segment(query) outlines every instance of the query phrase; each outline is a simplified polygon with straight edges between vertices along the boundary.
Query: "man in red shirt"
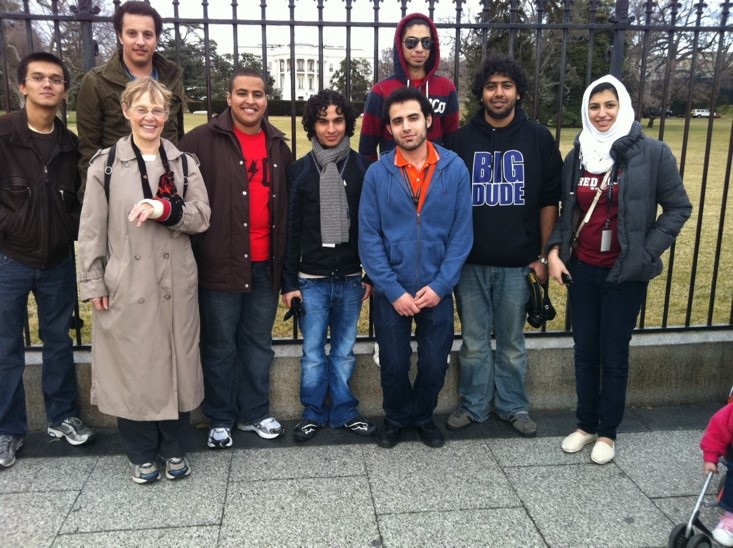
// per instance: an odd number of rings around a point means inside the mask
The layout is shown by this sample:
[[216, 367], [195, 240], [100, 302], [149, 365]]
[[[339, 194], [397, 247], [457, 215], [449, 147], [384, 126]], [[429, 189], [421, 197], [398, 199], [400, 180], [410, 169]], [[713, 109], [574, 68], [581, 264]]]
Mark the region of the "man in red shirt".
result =
[[287, 210], [286, 171], [291, 161], [291, 153], [285, 141], [285, 135], [264, 118], [267, 106], [265, 81], [258, 71], [242, 67], [230, 78], [227, 99], [229, 108], [208, 123], [193, 130], [180, 142], [180, 149], [197, 154], [208, 192], [212, 214], [210, 229], [194, 244], [199, 276], [199, 300], [201, 319], [201, 355], [205, 387], [204, 412], [211, 422], [207, 445], [211, 448], [232, 447], [232, 428], [254, 432], [266, 439], [277, 438], [284, 430], [269, 410], [270, 368], [273, 360], [272, 331], [277, 308], [284, 257]]

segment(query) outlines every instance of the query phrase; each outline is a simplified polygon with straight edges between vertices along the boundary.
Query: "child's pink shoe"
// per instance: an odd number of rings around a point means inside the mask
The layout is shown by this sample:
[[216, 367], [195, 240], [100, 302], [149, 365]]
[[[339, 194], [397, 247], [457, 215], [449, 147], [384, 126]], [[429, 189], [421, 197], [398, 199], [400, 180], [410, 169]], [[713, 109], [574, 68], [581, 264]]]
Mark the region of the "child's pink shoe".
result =
[[713, 532], [713, 536], [714, 540], [723, 546], [728, 547], [733, 547], [733, 513], [725, 511], [720, 521]]

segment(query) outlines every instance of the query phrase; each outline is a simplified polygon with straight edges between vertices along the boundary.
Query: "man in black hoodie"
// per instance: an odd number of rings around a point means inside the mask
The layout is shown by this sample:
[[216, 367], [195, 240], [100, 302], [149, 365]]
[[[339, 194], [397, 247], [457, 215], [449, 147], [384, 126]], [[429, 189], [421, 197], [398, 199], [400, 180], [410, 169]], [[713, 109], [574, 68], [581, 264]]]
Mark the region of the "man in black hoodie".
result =
[[[471, 174], [474, 236], [474, 243], [456, 288], [456, 300], [462, 327], [463, 343], [459, 353], [460, 367], [460, 405], [447, 421], [447, 429], [458, 430], [487, 419], [493, 407], [498, 417], [509, 422], [521, 436], [530, 437], [536, 436], [536, 425], [529, 416], [529, 403], [524, 385], [527, 357], [523, 331], [526, 304], [529, 298], [528, 271], [533, 268], [542, 284], [547, 280], [547, 260], [542, 251], [557, 218], [560, 193], [562, 161], [558, 146], [547, 129], [528, 119], [520, 106], [529, 89], [525, 70], [517, 62], [505, 57], [491, 57], [485, 61], [474, 79], [472, 91], [482, 105], [481, 110], [449, 139], [446, 146], [462, 157]], [[496, 338], [496, 355], [492, 355], [490, 336], [493, 328]]]

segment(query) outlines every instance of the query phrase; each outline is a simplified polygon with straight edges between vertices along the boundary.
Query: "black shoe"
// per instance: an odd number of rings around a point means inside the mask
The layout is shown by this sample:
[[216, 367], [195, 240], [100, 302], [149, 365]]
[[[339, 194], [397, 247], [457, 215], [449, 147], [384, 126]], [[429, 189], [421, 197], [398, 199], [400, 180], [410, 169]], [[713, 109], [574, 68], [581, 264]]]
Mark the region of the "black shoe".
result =
[[377, 433], [377, 445], [383, 448], [392, 448], [400, 441], [401, 433], [401, 428], [392, 424], [385, 420]]
[[344, 424], [344, 428], [358, 435], [366, 437], [372, 436], [375, 432], [376, 428], [375, 424], [359, 416], [358, 416]]
[[433, 448], [438, 448], [443, 446], [445, 442], [444, 436], [440, 429], [431, 420], [431, 422], [415, 427], [418, 434], [419, 439], [426, 445]]
[[313, 438], [319, 428], [322, 426], [314, 421], [303, 419], [294, 427], [293, 436], [294, 440], [300, 442], [306, 442]]

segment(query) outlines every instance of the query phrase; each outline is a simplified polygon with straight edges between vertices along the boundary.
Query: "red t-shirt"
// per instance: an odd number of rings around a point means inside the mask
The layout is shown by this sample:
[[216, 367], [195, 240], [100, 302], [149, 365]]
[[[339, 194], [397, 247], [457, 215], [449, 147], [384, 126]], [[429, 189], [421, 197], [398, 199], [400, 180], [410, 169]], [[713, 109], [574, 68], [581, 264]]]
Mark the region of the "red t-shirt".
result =
[[[617, 234], [618, 210], [618, 184], [612, 175], [609, 179], [609, 187], [602, 193], [589, 221], [582, 229], [574, 252], [579, 260], [595, 266], [611, 268], [620, 254], [620, 247]], [[579, 180], [576, 190], [577, 203], [584, 216], [596, 195], [597, 188], [602, 182], [604, 174], [594, 174], [584, 171]], [[604, 230], [610, 231], [610, 246], [606, 246], [602, 252], [602, 240]]]
[[268, 166], [265, 133], [261, 131], [255, 135], [244, 133], [235, 127], [234, 131], [243, 153], [248, 180], [250, 247], [251, 261], [265, 261], [269, 259], [270, 253], [270, 232], [271, 228], [270, 215], [270, 174]]

